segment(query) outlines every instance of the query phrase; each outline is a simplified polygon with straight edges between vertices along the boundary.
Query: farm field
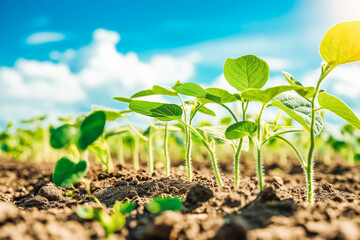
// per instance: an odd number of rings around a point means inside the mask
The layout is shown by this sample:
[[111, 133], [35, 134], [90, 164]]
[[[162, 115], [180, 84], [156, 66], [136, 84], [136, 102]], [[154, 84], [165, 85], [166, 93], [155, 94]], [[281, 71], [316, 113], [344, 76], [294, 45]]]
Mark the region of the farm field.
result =
[[[312, 27], [302, 39], [309, 42], [318, 41], [316, 57], [306, 51], [293, 50], [298, 60], [287, 62], [288, 53], [279, 48], [279, 53], [287, 55], [283, 58], [265, 56], [268, 50], [266, 41], [272, 33], [264, 31], [263, 39], [241, 41], [233, 34], [223, 42], [193, 42], [187, 46], [179, 45], [170, 55], [153, 53], [164, 50], [156, 44], [144, 51], [140, 58], [135, 52], [120, 53], [116, 47], [121, 37], [118, 33], [100, 28], [94, 31], [92, 42], [76, 50], [68, 49], [63, 53], [51, 49], [50, 61], [18, 59], [13, 67], [0, 66], [0, 240], [107, 239], [139, 240], [144, 239], [196, 240], [271, 239], [360, 240], [360, 130], [359, 105], [356, 101], [360, 95], [358, 79], [360, 75], [360, 20], [339, 21], [327, 29], [321, 39]], [[34, 32], [25, 39], [26, 46], [46, 44], [52, 42], [65, 43], [81, 37], [64, 32]], [[235, 46], [240, 49], [246, 42], [251, 42], [261, 49], [260, 54], [251, 46], [225, 58], [203, 52], [203, 47], [218, 46], [224, 51]], [[180, 29], [189, 28], [193, 20], [168, 22], [160, 28]], [[124, 41], [126, 46], [142, 36], [131, 29], [139, 27], [136, 23], [126, 31], [133, 37]], [[223, 60], [220, 74], [214, 81], [203, 80], [219, 70], [219, 59]], [[32, 26], [38, 28], [50, 25], [50, 20], [45, 17]], [[176, 55], [194, 48], [211, 59], [201, 59], [200, 53], [192, 52], [180, 57]], [[285, 20], [292, 5], [286, 5], [278, 17]], [[266, 17], [273, 25], [274, 19]]]
[[[230, 159], [223, 159], [222, 166], [226, 187], [218, 188], [209, 164], [196, 166], [193, 183], [188, 182], [184, 171], [174, 168], [171, 177], [165, 177], [162, 170], [157, 170], [150, 176], [144, 167], [138, 171], [134, 171], [131, 166], [117, 167], [114, 173], [108, 173], [98, 168], [92, 169], [85, 177], [91, 181], [90, 187], [94, 194], [102, 202], [111, 207], [116, 200], [136, 202], [136, 207], [126, 219], [126, 224], [122, 229], [115, 232], [112, 239], [246, 239], [283, 239], [359, 239], [360, 233], [359, 180], [360, 164], [350, 168], [344, 161], [334, 160], [330, 167], [318, 162], [315, 174], [315, 202], [311, 205], [307, 204], [302, 170], [297, 162], [293, 161], [285, 166], [281, 166], [278, 162], [269, 162], [265, 165], [266, 179], [266, 188], [260, 195], [257, 188], [254, 164], [246, 159], [243, 164], [245, 177], [238, 188], [233, 187], [232, 172]], [[77, 205], [89, 204], [94, 205], [81, 184], [75, 185], [75, 195], [71, 198], [66, 196], [64, 188], [57, 188], [50, 182], [53, 164], [20, 163], [1, 159], [1, 175], [0, 208], [1, 216], [0, 239], [104, 239], [104, 230], [95, 222], [80, 219], [75, 213]], [[145, 203], [156, 195], [177, 196], [184, 199], [183, 208], [180, 212], [167, 212], [160, 215], [150, 213], [145, 208]], [[285, 169], [283, 173], [278, 173], [277, 168]]]

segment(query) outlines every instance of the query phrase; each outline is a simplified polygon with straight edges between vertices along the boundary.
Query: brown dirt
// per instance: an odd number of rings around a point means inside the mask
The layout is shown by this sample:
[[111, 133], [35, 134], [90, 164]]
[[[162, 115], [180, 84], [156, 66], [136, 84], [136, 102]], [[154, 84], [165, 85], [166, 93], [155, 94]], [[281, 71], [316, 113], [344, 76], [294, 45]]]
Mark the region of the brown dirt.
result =
[[[350, 167], [336, 159], [330, 167], [318, 162], [315, 173], [315, 202], [312, 206], [305, 203], [306, 193], [304, 178], [301, 167], [291, 159], [285, 167], [273, 161], [265, 164], [266, 180], [267, 187], [259, 194], [257, 187], [253, 161], [242, 161], [243, 178], [239, 187], [233, 187], [231, 159], [225, 159], [221, 165], [225, 187], [221, 188], [217, 187], [209, 164], [194, 163], [194, 181], [187, 182], [185, 171], [177, 167], [172, 169], [172, 178], [164, 177], [162, 168], [150, 175], [144, 170], [135, 171], [129, 166], [120, 166], [112, 173], [106, 173], [94, 164], [86, 177], [91, 181], [91, 189], [104, 205], [111, 207], [116, 200], [124, 201], [128, 200], [136, 202], [136, 208], [127, 218], [126, 226], [114, 234], [113, 239], [236, 239], [360, 239], [360, 165]], [[0, 239], [104, 239], [104, 232], [97, 222], [80, 219], [75, 213], [76, 206], [84, 204], [95, 205], [86, 193], [82, 184], [75, 184], [75, 194], [72, 198], [65, 195], [68, 189], [55, 187], [51, 182], [52, 163], [24, 163], [0, 159]], [[182, 212], [165, 212], [157, 215], [149, 213], [144, 206], [153, 196], [180, 196], [184, 200]]]

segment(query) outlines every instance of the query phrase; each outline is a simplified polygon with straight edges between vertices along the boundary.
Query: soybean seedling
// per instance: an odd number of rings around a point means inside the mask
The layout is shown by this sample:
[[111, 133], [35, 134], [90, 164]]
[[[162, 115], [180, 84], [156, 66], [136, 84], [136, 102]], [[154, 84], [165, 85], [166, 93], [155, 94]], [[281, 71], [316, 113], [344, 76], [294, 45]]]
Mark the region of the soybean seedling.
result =
[[[55, 185], [59, 187], [64, 187], [69, 186], [82, 180], [88, 169], [88, 163], [87, 159], [81, 159], [80, 152], [84, 152], [87, 148], [101, 136], [104, 130], [106, 119], [105, 113], [101, 111], [96, 111], [85, 117], [78, 127], [66, 124], [59, 127], [53, 130], [50, 137], [50, 145], [56, 149], [67, 149], [70, 155], [62, 157], [56, 164], [54, 170], [52, 179]], [[101, 205], [97, 198], [92, 195], [86, 181], [83, 180], [86, 189], [89, 195], [93, 198], [95, 202]]]
[[97, 207], [91, 207], [79, 206], [76, 210], [77, 215], [81, 218], [90, 220], [94, 220], [98, 222], [104, 228], [105, 234], [106, 239], [109, 239], [113, 235], [116, 230], [121, 229], [125, 225], [126, 221], [125, 216], [131, 213], [135, 206], [135, 203], [129, 202], [122, 202], [116, 201], [112, 209], [112, 215], [107, 213], [106, 209]]
[[[273, 105], [283, 110], [291, 117], [310, 131], [310, 145], [306, 163], [299, 154], [299, 159], [301, 164], [305, 170], [307, 186], [307, 202], [313, 203], [313, 171], [315, 143], [315, 135], [321, 131], [321, 127], [319, 123], [320, 114], [320, 110], [326, 109], [334, 113], [345, 120], [356, 128], [360, 130], [360, 120], [346, 104], [334, 96], [327, 93], [319, 87], [329, 73], [338, 65], [355, 62], [360, 60], [360, 21], [353, 21], [340, 23], [331, 28], [325, 35], [320, 45], [320, 54], [325, 62], [321, 66], [321, 73], [315, 88], [312, 88], [311, 91], [304, 91], [306, 88], [292, 76], [287, 73], [283, 73], [290, 85], [295, 85], [301, 87], [297, 92], [299, 96], [287, 97], [279, 99]], [[304, 105], [306, 105], [307, 112], [302, 111]], [[316, 106], [316, 99], [318, 103], [320, 107]]]
[[155, 214], [160, 213], [166, 211], [180, 211], [182, 208], [182, 200], [181, 202], [180, 198], [174, 197], [154, 197], [151, 201], [146, 204], [146, 209], [150, 212]]
[[[238, 139], [242, 139], [245, 137], [251, 137], [256, 146], [257, 152], [257, 167], [256, 165], [259, 187], [262, 192], [264, 185], [263, 170], [261, 144], [262, 146], [262, 124], [261, 119], [263, 112], [270, 104], [271, 100], [279, 94], [288, 91], [299, 89], [295, 86], [285, 86], [281, 85], [261, 90], [268, 80], [269, 76], [269, 68], [267, 63], [263, 60], [253, 55], [247, 55], [236, 59], [227, 59], [224, 66], [224, 75], [229, 84], [238, 90], [242, 94], [234, 94], [240, 102], [241, 100], [242, 108], [243, 120], [230, 125], [226, 130], [225, 135], [229, 140]], [[256, 123], [246, 120], [246, 113], [248, 106], [251, 101], [261, 102], [262, 106], [257, 118]], [[239, 165], [240, 151], [239, 148], [235, 156], [235, 185], [238, 186], [239, 176]], [[286, 133], [289, 131], [284, 131], [275, 133], [278, 135]]]

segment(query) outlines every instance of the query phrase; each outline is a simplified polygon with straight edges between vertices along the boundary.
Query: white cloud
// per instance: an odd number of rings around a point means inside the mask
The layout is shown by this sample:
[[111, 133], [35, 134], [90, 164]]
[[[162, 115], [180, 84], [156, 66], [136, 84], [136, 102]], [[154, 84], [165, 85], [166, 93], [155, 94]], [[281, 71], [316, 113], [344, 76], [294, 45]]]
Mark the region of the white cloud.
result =
[[195, 74], [195, 64], [201, 59], [198, 54], [192, 53], [179, 57], [175, 57], [168, 55], [153, 55], [148, 62], [141, 61], [136, 53], [132, 52], [124, 54], [117, 51], [116, 45], [120, 40], [120, 35], [116, 32], [99, 29], [93, 33], [93, 41], [88, 45], [77, 50], [69, 49], [64, 52], [51, 52], [50, 57], [53, 61], [43, 61], [18, 59], [13, 67], [0, 67], [0, 102], [6, 102], [0, 108], [2, 120], [24, 118], [28, 118], [36, 113], [47, 113], [52, 115], [69, 111], [73, 113], [85, 107], [90, 109], [91, 104], [113, 103], [112, 96], [129, 96], [138, 91], [149, 88], [154, 84], [173, 85], [176, 80], [187, 81]]
[[64, 34], [56, 32], [37, 32], [39, 33], [35, 33], [27, 37], [26, 42], [26, 43], [30, 45], [41, 44], [45, 43], [52, 42], [60, 41], [66, 38], [66, 37]]

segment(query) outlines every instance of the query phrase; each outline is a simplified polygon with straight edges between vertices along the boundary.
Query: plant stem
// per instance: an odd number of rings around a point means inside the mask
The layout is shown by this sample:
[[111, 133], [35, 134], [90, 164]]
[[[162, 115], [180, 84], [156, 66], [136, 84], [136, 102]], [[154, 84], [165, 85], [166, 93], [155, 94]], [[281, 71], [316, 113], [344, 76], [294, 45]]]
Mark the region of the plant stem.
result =
[[177, 94], [184, 112], [184, 121], [183, 121], [185, 132], [185, 157], [187, 172], [187, 176], [189, 181], [193, 180], [192, 179], [192, 174], [191, 155], [191, 136], [190, 131], [186, 123], [187, 121], [187, 110], [184, 102], [179, 94]]
[[[236, 151], [234, 159], [234, 183], [235, 187], [238, 187], [239, 185], [240, 165], [241, 151], [243, 143], [243, 138], [241, 138], [239, 142], [239, 145]], [[242, 103], [242, 113], [243, 115], [242, 120], [245, 121], [246, 121], [246, 114], [247, 106], [246, 108], [243, 101]], [[235, 121], [237, 121], [236, 117], [234, 117]]]
[[258, 120], [257, 123], [257, 138], [259, 145], [258, 143], [257, 152], [257, 170], [258, 182], [260, 191], [264, 190], [263, 189], [264, 182], [263, 177], [263, 171], [261, 149], [261, 118], [263, 111], [265, 107], [265, 105], [264, 103], [259, 114]]
[[90, 187], [87, 183], [85, 179], [80, 180], [83, 182], [85, 186], [85, 191], [86, 189], [87, 193], [95, 202], [97, 204], [101, 207], [103, 207], [103, 206], [99, 200], [91, 193], [90, 188]]
[[312, 111], [311, 119], [310, 134], [310, 146], [308, 154], [306, 173], [307, 189], [307, 200], [310, 205], [313, 201], [313, 158], [315, 146], [315, 134], [314, 130], [315, 126], [315, 113], [316, 115], [315, 102], [316, 98], [319, 91], [320, 85], [323, 80], [330, 72], [333, 68], [331, 65], [327, 65], [322, 72], [316, 86], [316, 91], [311, 101]]
[[224, 186], [223, 185], [220, 174], [218, 169], [216, 157], [215, 153], [211, 146], [209, 144], [197, 130], [182, 120], [177, 120], [180, 122], [184, 124], [185, 125], [199, 137], [209, 152], [211, 158], [212, 164], [217, 182], [219, 186], [220, 187]]
[[297, 156], [303, 168], [306, 170], [307, 166], [302, 156], [296, 147], [289, 141], [281, 136], [280, 137], [279, 135], [275, 137], [282, 140], [285, 142], [293, 149]]
[[118, 160], [120, 165], [124, 165], [124, 152], [123, 139], [120, 135], [119, 138], [119, 147], [118, 156]]
[[149, 134], [147, 144], [148, 142], [148, 168], [150, 173], [153, 173], [154, 171], [154, 167], [153, 150], [153, 134], [150, 129], [150, 133]]
[[229, 107], [222, 103], [220, 105], [226, 109], [232, 116], [237, 123], [238, 121], [236, 115], [233, 113]]
[[167, 177], [170, 176], [170, 160], [168, 152], [168, 131], [169, 133], [168, 126], [168, 122], [165, 122], [165, 126], [164, 141], [164, 156], [165, 164], [164, 162], [165, 169], [165, 173]]
[[132, 158], [133, 156], [133, 161], [134, 169], [138, 170], [139, 168], [139, 137], [136, 135], [133, 136], [134, 138], [133, 155]]

